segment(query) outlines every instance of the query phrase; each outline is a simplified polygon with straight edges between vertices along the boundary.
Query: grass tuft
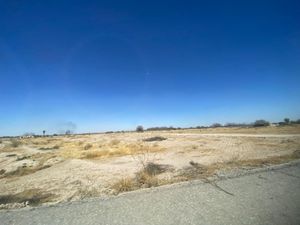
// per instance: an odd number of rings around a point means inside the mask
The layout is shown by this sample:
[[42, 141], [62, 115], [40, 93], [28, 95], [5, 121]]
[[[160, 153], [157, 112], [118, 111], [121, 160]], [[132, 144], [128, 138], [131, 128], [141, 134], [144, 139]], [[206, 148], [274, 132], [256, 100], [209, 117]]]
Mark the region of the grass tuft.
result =
[[131, 191], [135, 189], [135, 184], [133, 179], [128, 177], [124, 178], [123, 178], [115, 183], [114, 185], [113, 183], [112, 189], [114, 189], [116, 193], [126, 192]]
[[145, 168], [144, 168], [136, 173], [135, 177], [131, 178], [127, 177], [128, 178], [123, 178], [112, 185], [112, 190], [113, 188], [116, 194], [123, 192], [135, 190], [141, 188], [147, 188], [159, 186], [167, 183], [169, 183], [162, 179], [159, 179], [156, 175], [158, 174], [166, 171], [167, 170], [165, 169], [170, 167], [166, 165], [161, 165], [152, 163], [148, 163]]

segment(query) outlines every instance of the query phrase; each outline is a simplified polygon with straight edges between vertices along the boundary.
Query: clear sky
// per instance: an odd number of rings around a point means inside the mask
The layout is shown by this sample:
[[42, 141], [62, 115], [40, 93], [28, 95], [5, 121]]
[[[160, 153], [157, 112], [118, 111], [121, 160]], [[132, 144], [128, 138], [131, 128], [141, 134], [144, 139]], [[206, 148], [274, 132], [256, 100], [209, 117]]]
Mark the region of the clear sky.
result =
[[272, 121], [282, 121], [285, 116], [295, 120], [300, 117], [300, 1], [277, 0], [225, 1], [154, 1], [132, 1], [128, 0], [110, 1], [62, 1], [0, 0], [0, 135], [18, 135], [27, 132], [41, 133], [44, 129], [49, 133], [58, 132], [63, 127], [76, 126], [76, 132], [89, 132], [111, 130], [133, 129], [140, 124], [146, 126], [187, 126], [208, 125], [215, 122], [251, 122], [257, 119], [264, 119]]

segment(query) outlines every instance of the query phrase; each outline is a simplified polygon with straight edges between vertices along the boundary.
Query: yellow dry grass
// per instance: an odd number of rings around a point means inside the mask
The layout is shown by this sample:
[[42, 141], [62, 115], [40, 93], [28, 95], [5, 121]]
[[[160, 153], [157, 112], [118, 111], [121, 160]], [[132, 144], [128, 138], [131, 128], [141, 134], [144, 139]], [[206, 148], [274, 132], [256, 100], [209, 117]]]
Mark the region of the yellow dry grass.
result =
[[109, 143], [102, 145], [97, 145], [95, 144], [86, 150], [79, 148], [76, 146], [71, 146], [69, 145], [64, 147], [59, 153], [59, 155], [65, 158], [76, 158], [80, 159], [84, 158], [88, 159], [99, 158], [105, 158], [119, 156], [124, 156], [128, 155], [137, 154], [147, 151], [153, 153], [151, 152], [156, 152], [161, 151], [164, 149], [156, 145], [147, 145], [140, 143], [133, 143], [129, 144], [120, 142], [109, 142]]
[[46, 193], [43, 191], [39, 189], [30, 189], [11, 195], [13, 194], [5, 195], [0, 195], [0, 204], [19, 203], [24, 203], [26, 202], [30, 205], [35, 206], [45, 202], [48, 202], [54, 199], [55, 197], [55, 195], [54, 194]]
[[115, 192], [116, 194], [118, 193], [131, 191], [135, 189], [135, 184], [133, 179], [129, 177], [126, 177], [121, 179], [120, 180], [113, 184], [111, 188], [116, 191]]
[[192, 129], [184, 129], [172, 131], [168, 131], [170, 132], [177, 133], [184, 133], [188, 131], [188, 132], [193, 133], [236, 133], [255, 134], [300, 134], [300, 125], [298, 124], [292, 124], [294, 125], [281, 126], [277, 126], [257, 127], [224, 127], [212, 128]]
[[210, 182], [207, 178], [211, 177], [216, 174], [217, 171], [222, 170], [237, 168], [246, 167], [260, 167], [266, 165], [273, 165], [288, 162], [300, 158], [300, 150], [295, 150], [292, 154], [288, 154], [284, 156], [274, 156], [262, 159], [256, 159], [242, 160], [238, 157], [233, 157], [230, 161], [216, 163], [209, 165], [202, 165], [191, 161], [189, 166], [182, 169], [178, 171], [177, 175], [175, 175], [169, 179], [162, 179], [144, 169], [138, 172], [135, 177], [131, 178], [129, 177], [123, 178], [112, 185], [111, 187], [115, 192], [115, 194], [135, 190], [141, 188], [146, 188], [159, 186], [176, 183], [184, 181], [188, 181], [192, 180], [201, 179]]
[[140, 188], [147, 188], [159, 186], [169, 183], [164, 179], [160, 179], [155, 175], [150, 173], [144, 169], [136, 173], [135, 177], [126, 177], [121, 179], [114, 183], [111, 187], [114, 191], [114, 194], [118, 194], [118, 193], [136, 190]]

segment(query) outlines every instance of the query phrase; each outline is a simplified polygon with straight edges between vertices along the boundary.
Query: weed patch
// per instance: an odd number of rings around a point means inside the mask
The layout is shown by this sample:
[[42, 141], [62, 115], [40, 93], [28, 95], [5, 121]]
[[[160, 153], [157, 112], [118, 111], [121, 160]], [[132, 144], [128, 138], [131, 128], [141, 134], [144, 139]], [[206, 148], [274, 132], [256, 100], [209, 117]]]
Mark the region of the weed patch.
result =
[[156, 137], [152, 137], [144, 139], [142, 140], [146, 142], [161, 141], [168, 139], [167, 138], [159, 136], [154, 136]]
[[84, 150], [87, 150], [93, 147], [93, 145], [91, 144], [87, 144], [84, 146]]
[[11, 139], [10, 142], [11, 142], [10, 146], [14, 148], [18, 147], [21, 143], [21, 142], [15, 139]]
[[165, 172], [170, 166], [166, 165], [161, 165], [152, 163], [148, 163], [144, 168], [136, 173], [135, 177], [129, 178], [131, 177], [127, 177], [120, 180], [113, 184], [111, 188], [115, 191], [116, 194], [123, 192], [135, 190], [141, 188], [147, 188], [159, 186], [168, 183], [166, 180], [160, 179], [156, 176], [157, 174]]
[[28, 202], [28, 205], [36, 206], [43, 203], [51, 201], [55, 196], [55, 195], [48, 193], [43, 193], [38, 189], [30, 189], [16, 194], [4, 195], [0, 195], [0, 204], [20, 203]]
[[19, 161], [30, 158], [30, 156], [22, 156], [20, 157], [19, 157], [15, 160], [18, 161]]
[[21, 166], [16, 169], [16, 170], [6, 173], [5, 176], [7, 178], [22, 176], [34, 173], [40, 170], [45, 169], [51, 167], [50, 165], [40, 166], [42, 165], [38, 166], [34, 168], [30, 168]]
[[124, 178], [123, 178], [118, 181], [112, 185], [112, 190], [113, 188], [116, 192], [117, 193], [132, 191], [136, 188], [136, 186], [133, 179], [128, 177]]
[[38, 149], [40, 150], [55, 150], [60, 148], [60, 146], [59, 145], [55, 145], [52, 147], [42, 147]]

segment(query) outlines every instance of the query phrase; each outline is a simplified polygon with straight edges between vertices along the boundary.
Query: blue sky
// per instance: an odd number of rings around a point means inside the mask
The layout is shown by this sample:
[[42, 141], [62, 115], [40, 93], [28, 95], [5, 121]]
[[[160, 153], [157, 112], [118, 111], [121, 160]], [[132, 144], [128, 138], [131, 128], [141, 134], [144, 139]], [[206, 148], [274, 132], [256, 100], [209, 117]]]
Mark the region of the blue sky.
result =
[[298, 1], [131, 1], [44, 1], [0, 0], [0, 135], [17, 135], [26, 132], [41, 133], [44, 129], [49, 133], [58, 132], [62, 127], [71, 122], [76, 125], [76, 132], [89, 132], [111, 130], [133, 129], [140, 124], [146, 126], [187, 126], [208, 125], [215, 122], [250, 122], [261, 118], [273, 121], [281, 121], [285, 117], [296, 119], [300, 118], [300, 5]]

